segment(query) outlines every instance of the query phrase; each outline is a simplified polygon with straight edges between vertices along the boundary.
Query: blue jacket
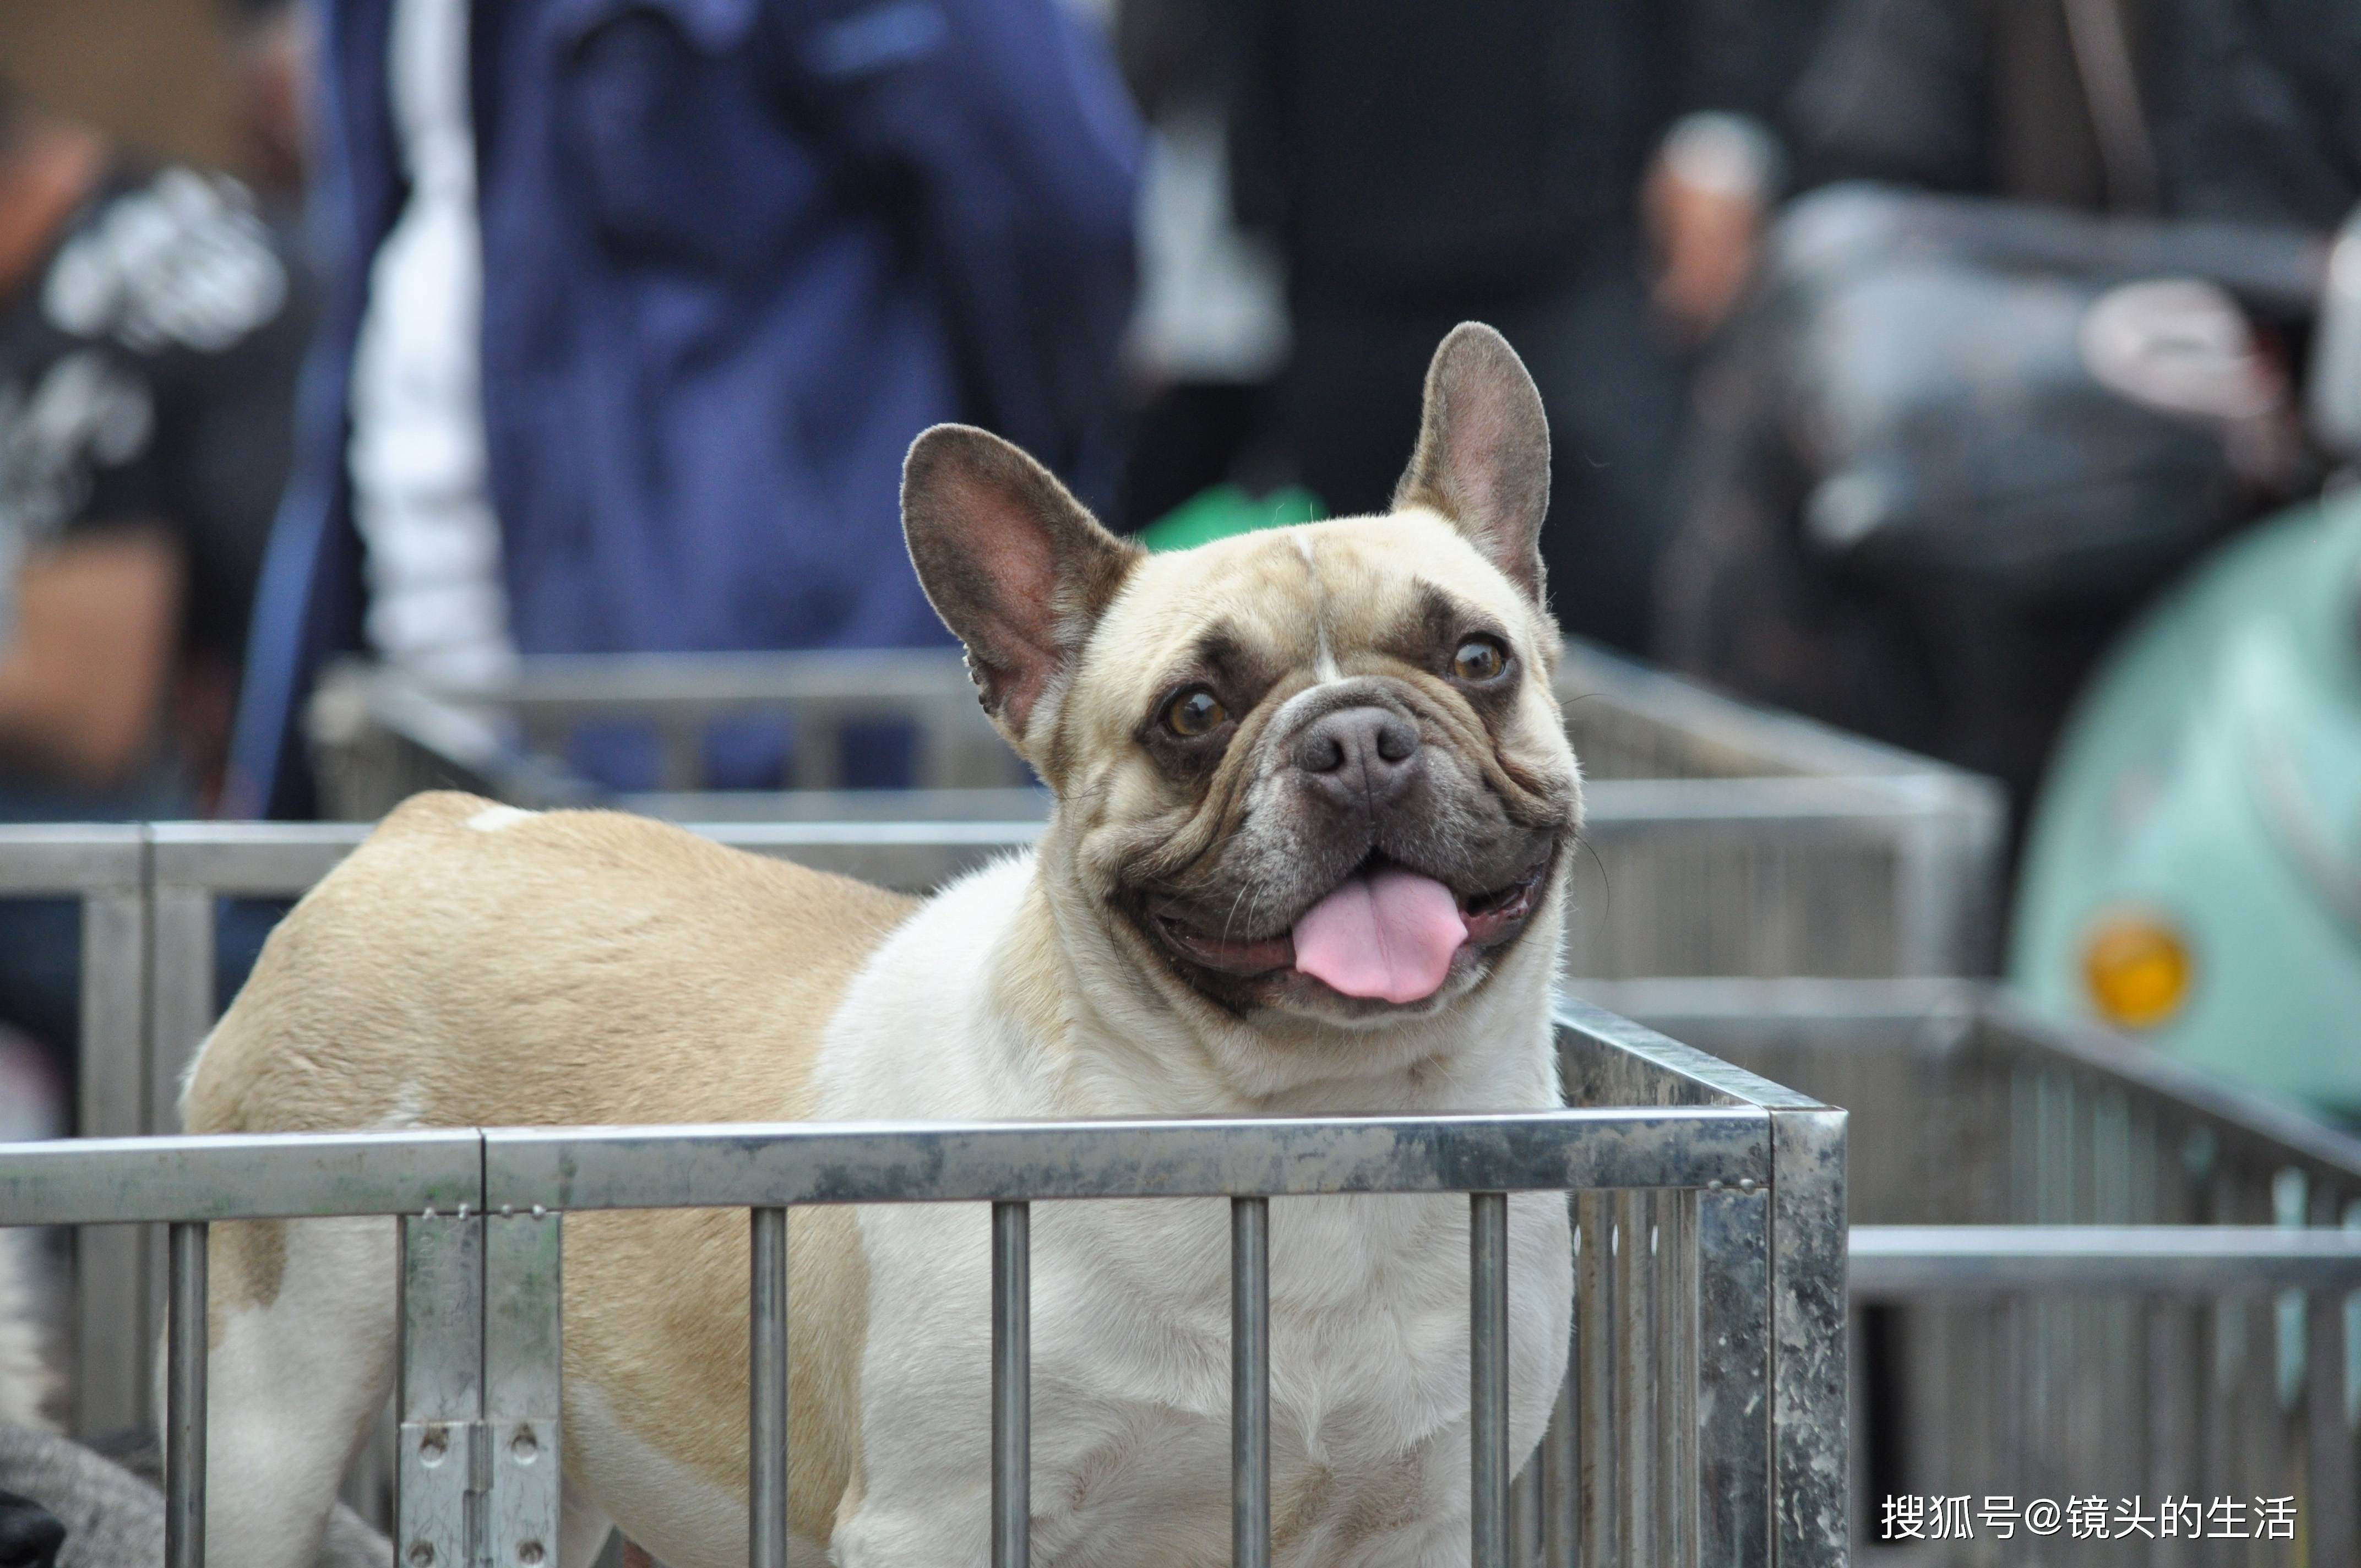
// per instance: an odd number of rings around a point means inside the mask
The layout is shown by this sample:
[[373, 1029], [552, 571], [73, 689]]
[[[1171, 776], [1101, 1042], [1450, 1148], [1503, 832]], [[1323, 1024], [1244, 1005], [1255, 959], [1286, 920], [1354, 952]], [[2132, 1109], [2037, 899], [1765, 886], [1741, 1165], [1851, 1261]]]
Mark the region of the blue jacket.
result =
[[[501, 526], [513, 639], [523, 653], [883, 646], [942, 641], [901, 543], [896, 492], [902, 455], [921, 428], [951, 418], [992, 427], [1048, 461], [1092, 500], [1111, 496], [1119, 460], [1114, 359], [1131, 301], [1138, 127], [1103, 46], [1060, 0], [494, 0], [472, 7], [472, 80], [485, 281], [481, 353], [490, 488]], [[233, 773], [231, 810], [285, 817], [313, 812], [299, 710], [324, 660], [362, 647], [361, 551], [348, 509], [346, 391], [370, 260], [406, 199], [386, 81], [390, 0], [339, 0], [324, 7], [323, 148], [314, 216], [337, 280], [304, 388], [303, 449], [259, 586]]]

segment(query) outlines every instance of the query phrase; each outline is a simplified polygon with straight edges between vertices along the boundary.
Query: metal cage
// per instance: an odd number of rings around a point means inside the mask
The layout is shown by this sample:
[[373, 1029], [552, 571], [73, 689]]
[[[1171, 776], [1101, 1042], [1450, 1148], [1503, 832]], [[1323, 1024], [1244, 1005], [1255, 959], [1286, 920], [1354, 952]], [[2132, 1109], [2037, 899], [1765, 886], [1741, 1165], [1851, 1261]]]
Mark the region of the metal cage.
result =
[[[0, 1223], [169, 1227], [166, 1391], [168, 1563], [190, 1568], [204, 1562], [206, 1226], [219, 1221], [338, 1215], [397, 1216], [402, 1235], [396, 1555], [408, 1563], [543, 1563], [553, 1553], [558, 1509], [564, 1215], [605, 1208], [718, 1207], [750, 1211], [749, 1561], [777, 1568], [785, 1562], [786, 1212], [793, 1205], [925, 1201], [989, 1205], [993, 1258], [992, 1541], [995, 1564], [1026, 1562], [1029, 1512], [1029, 1205], [1086, 1198], [1228, 1199], [1232, 1214], [1234, 1561], [1269, 1563], [1268, 1204], [1305, 1194], [1469, 1193], [1471, 1561], [1482, 1568], [1535, 1564], [1841, 1564], [1845, 1553], [1844, 1114], [1579, 1003], [1559, 1021], [1575, 1108], [1534, 1114], [1120, 1123], [478, 1129], [387, 1134], [82, 1140], [0, 1146]], [[1512, 1480], [1508, 1439], [1506, 1212], [1510, 1192], [1567, 1192], [1578, 1222], [1571, 1369], [1535, 1462]]]
[[[2361, 1559], [2361, 1140], [2215, 1081], [2121, 1038], [2039, 1018], [1998, 989], [1942, 982], [1632, 982], [1594, 989], [1603, 1002], [1852, 1111], [1850, 1200], [1856, 1539], [1868, 1561], [1899, 1551], [1915, 1565], [2013, 1563], [2049, 1551], [2076, 1563], [2346, 1564]], [[2134, 1533], [2059, 1539], [1929, 1536], [1930, 1522], [1892, 1515], [1884, 1500], [1953, 1497], [2108, 1501], [2198, 1500], [2208, 1510], [2204, 1535]], [[2295, 1529], [2257, 1538], [2256, 1499], [2290, 1499]], [[2245, 1531], [2213, 1517], [2217, 1499], [2234, 1502]]]
[[[82, 979], [77, 1127], [85, 1136], [115, 1137], [177, 1132], [180, 1085], [189, 1061], [229, 1000], [216, 994], [216, 916], [223, 898], [292, 899], [303, 894], [366, 838], [371, 824], [158, 823], [78, 825], [0, 825], [0, 897], [73, 898], [82, 905]], [[148, 1420], [151, 1394], [137, 1347], [152, 1341], [162, 1318], [165, 1254], [161, 1238], [126, 1227], [90, 1233], [76, 1251], [81, 1342], [99, 1354], [84, 1354], [77, 1385], [76, 1429], [89, 1433], [117, 1430]], [[926, 889], [1033, 841], [1040, 824], [1037, 823], [727, 824], [706, 830], [724, 843], [905, 889]]]

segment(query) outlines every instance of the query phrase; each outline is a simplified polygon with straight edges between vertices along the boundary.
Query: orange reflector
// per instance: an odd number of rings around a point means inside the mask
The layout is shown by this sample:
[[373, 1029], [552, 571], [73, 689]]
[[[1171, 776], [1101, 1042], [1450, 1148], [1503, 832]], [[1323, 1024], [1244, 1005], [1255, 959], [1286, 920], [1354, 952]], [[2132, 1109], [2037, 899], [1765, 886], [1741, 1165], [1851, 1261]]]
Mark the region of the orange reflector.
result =
[[2176, 929], [2150, 912], [2117, 912], [2102, 916], [2092, 927], [2083, 951], [2083, 974], [2090, 994], [2100, 1015], [2113, 1024], [2130, 1028], [2149, 1028], [2166, 1022], [2179, 1011], [2190, 992], [2193, 967], [2189, 950]]

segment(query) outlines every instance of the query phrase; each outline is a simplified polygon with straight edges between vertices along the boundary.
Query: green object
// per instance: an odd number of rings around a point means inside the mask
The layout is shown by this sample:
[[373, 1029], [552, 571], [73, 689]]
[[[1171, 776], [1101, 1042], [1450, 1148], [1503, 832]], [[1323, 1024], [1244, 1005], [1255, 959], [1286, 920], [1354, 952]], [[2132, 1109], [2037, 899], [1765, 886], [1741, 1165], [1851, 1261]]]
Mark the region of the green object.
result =
[[2219, 549], [2140, 621], [2084, 694], [2056, 756], [2031, 827], [2013, 926], [2010, 978], [2048, 1010], [2067, 1017], [2101, 1018], [2085, 965], [2094, 934], [2135, 910], [2180, 934], [2189, 954], [2190, 987], [2177, 1010], [2134, 1036], [2224, 1078], [2348, 1122], [2361, 1121], [2361, 499], [2345, 496], [2272, 521]]
[[1222, 538], [1268, 528], [1318, 521], [1327, 515], [1318, 497], [1300, 487], [1285, 487], [1257, 499], [1233, 484], [1223, 484], [1210, 488], [1139, 532], [1137, 538], [1150, 550], [1160, 552], [1185, 550]]

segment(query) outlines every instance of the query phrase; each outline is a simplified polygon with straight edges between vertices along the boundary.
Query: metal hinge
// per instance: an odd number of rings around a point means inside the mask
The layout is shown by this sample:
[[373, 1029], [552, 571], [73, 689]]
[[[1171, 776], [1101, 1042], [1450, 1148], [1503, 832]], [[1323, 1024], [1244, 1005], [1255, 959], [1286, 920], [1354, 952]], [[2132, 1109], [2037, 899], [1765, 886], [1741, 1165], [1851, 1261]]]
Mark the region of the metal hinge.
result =
[[403, 1221], [402, 1340], [405, 1354], [398, 1474], [396, 1568], [548, 1568], [556, 1555], [560, 1507], [559, 1375], [562, 1224], [559, 1216], [537, 1212], [527, 1215], [418, 1217]]

